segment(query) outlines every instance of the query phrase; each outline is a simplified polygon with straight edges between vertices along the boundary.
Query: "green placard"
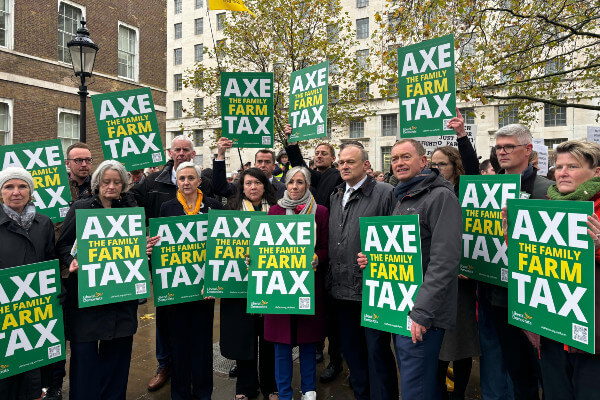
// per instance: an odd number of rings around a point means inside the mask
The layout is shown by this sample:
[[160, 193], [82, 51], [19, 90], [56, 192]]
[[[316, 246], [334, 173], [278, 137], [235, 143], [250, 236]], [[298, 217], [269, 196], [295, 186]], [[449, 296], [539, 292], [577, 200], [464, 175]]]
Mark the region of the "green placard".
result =
[[260, 212], [217, 210], [210, 210], [208, 220], [209, 231], [206, 248], [206, 262], [204, 290], [204, 297], [211, 296], [217, 298], [247, 298], [248, 274], [245, 259], [249, 251], [250, 237], [249, 231], [250, 219], [267, 213]]
[[148, 259], [146, 253], [145, 216], [143, 208], [137, 208], [97, 209], [76, 209], [77, 251], [77, 258], [79, 266], [78, 277], [79, 307], [81, 308], [149, 297], [149, 282]]
[[61, 291], [59, 265], [58, 260], [44, 262], [0, 270], [0, 379], [9, 377], [65, 359], [66, 354], [62, 307], [58, 298]]
[[198, 214], [172, 217], [149, 219], [150, 237], [162, 236], [153, 249], [152, 256], [152, 278], [154, 290], [154, 305], [158, 306], [188, 302], [202, 299], [202, 289], [204, 282], [208, 214]]
[[314, 215], [286, 215], [253, 217], [249, 228], [251, 237], [247, 309], [247, 313], [280, 314], [303, 314], [314, 315], [314, 271], [311, 264], [314, 255], [315, 225]]
[[508, 285], [508, 260], [506, 252], [507, 248], [502, 227], [501, 209], [506, 206], [507, 199], [514, 199], [519, 197], [521, 175], [501, 175], [484, 175], [480, 176], [464, 175], [460, 177], [460, 191], [459, 196], [462, 209], [463, 221], [463, 250], [458, 272], [470, 278], [504, 287]]
[[508, 322], [516, 326], [594, 354], [595, 344], [595, 270], [594, 245], [587, 231], [587, 217], [593, 213], [593, 202], [530, 200], [508, 200], [508, 246], [509, 268], [508, 297]]
[[289, 116], [289, 122], [292, 127], [292, 132], [288, 140], [291, 142], [313, 139], [327, 136], [327, 130], [328, 86], [329, 70], [329, 62], [328, 61], [297, 71], [292, 72], [290, 85]]
[[122, 163], [128, 171], [150, 167], [164, 164], [164, 151], [150, 87], [95, 95], [91, 96], [104, 158], [116, 160]]
[[447, 122], [455, 115], [456, 101], [456, 92], [454, 58], [454, 35], [451, 34], [398, 49], [398, 59], [400, 119], [400, 138], [439, 136], [452, 129], [446, 127]]
[[222, 136], [232, 140], [234, 147], [263, 148], [272, 148], [274, 139], [273, 126], [273, 117], [274, 113], [273, 102], [273, 73], [260, 73], [244, 72], [240, 73], [224, 72], [221, 75], [221, 104], [222, 126]]
[[0, 156], [3, 162], [2, 169], [9, 167], [21, 167], [30, 172], [34, 180], [35, 190], [33, 194], [36, 211], [49, 217], [54, 223], [63, 221], [69, 209], [69, 202], [72, 201], [67, 172], [64, 160], [62, 146], [59, 139], [11, 145], [0, 146]]
[[419, 222], [419, 215], [401, 215], [403, 216], [363, 217], [359, 220], [360, 228], [362, 253], [367, 256], [368, 263], [363, 272], [363, 288], [361, 325], [367, 327], [411, 337], [411, 327], [412, 321], [408, 315], [413, 306], [423, 279]]

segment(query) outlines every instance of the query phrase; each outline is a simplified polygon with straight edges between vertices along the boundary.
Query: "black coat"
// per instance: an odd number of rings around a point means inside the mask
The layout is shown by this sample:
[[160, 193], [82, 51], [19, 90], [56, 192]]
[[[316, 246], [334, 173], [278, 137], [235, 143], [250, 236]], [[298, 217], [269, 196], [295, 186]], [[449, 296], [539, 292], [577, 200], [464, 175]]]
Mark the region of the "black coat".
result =
[[[81, 308], [79, 308], [78, 299], [78, 273], [72, 273], [65, 281], [67, 292], [66, 300], [63, 306], [66, 339], [75, 342], [90, 342], [100, 340], [109, 340], [133, 335], [137, 330], [137, 316], [138, 300]], [[64, 265], [69, 265], [73, 259], [70, 253], [76, 238], [76, 227], [75, 210], [80, 209], [98, 209], [103, 207], [96, 195], [75, 201], [65, 217], [62, 233], [56, 245], [57, 254]], [[113, 201], [112, 208], [134, 207], [137, 205], [133, 196], [125, 192], [120, 199]]]

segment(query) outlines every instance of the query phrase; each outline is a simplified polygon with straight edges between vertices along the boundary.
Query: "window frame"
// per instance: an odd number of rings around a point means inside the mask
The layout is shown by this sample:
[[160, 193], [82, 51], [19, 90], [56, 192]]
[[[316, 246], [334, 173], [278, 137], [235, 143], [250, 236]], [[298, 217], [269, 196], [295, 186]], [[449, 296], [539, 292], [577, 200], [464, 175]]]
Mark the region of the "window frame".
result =
[[[117, 55], [122, 51], [119, 47], [119, 31], [121, 27], [131, 30], [135, 32], [135, 42], [134, 40], [135, 50], [133, 56], [133, 78], [125, 76], [119, 74], [119, 69], [117, 64], [117, 76], [120, 78], [136, 82], [138, 82], [139, 78], [139, 66], [140, 62], [139, 60], [140, 56], [139, 37], [139, 28], [128, 24], [118, 20], [117, 46]], [[118, 63], [118, 57], [117, 60]]]
[[215, 19], [216, 17], [216, 29], [217, 31], [221, 31], [224, 30], [224, 25], [226, 17], [226, 13], [224, 12], [216, 14]]
[[7, 2], [8, 6], [8, 10], [4, 12], [4, 18], [6, 19], [7, 25], [5, 32], [5, 45], [0, 44], [0, 48], [5, 48], [11, 50], [14, 48], [14, 0], [8, 0]]
[[[79, 126], [80, 110], [68, 109], [59, 107], [57, 111], [57, 139], [59, 139], [63, 148], [63, 152], [66, 152], [66, 150], [69, 146], [64, 144], [63, 139], [73, 141], [69, 145], [73, 143], [79, 142]], [[61, 121], [60, 123], [61, 114], [69, 114], [73, 116], [77, 116], [76, 120], [77, 124], [77, 128], [75, 131], [75, 137], [60, 137]]]
[[[86, 6], [80, 4], [69, 0], [58, 0], [57, 5], [57, 24], [56, 28], [58, 34], [66, 34], [69, 32], [61, 31], [58, 27], [58, 18], [60, 18], [60, 8], [61, 4], [64, 4], [74, 8], [78, 8], [81, 12], [81, 17], [87, 21], [86, 12]], [[69, 58], [68, 61], [60, 60], [59, 54], [57, 54], [57, 59], [59, 63], [71, 66], [72, 64], [70, 57], [70, 53], [67, 47], [65, 42], [66, 55], [67, 53]], [[78, 28], [80, 24], [79, 20], [76, 25], [76, 28]], [[71, 38], [69, 41], [76, 36], [76, 31]], [[59, 44], [57, 42], [57, 53], [58, 53]], [[13, 20], [13, 34], [14, 32], [14, 18]], [[14, 5], [13, 7], [13, 15], [14, 13]], [[58, 42], [58, 36], [57, 39]]]
[[[369, 17], [365, 17], [367, 18], [362, 18], [356, 19], [356, 38], [359, 39], [368, 39], [369, 37], [370, 30], [369, 23]], [[366, 25], [366, 29], [365, 30], [365, 25]], [[365, 20], [366, 24], [364, 24]], [[359, 25], [360, 22], [360, 27]]]
[[[389, 114], [381, 114], [381, 136], [390, 137], [397, 137], [398, 131], [398, 113], [391, 113]], [[394, 117], [393, 124], [387, 124], [391, 126], [387, 127], [386, 126], [386, 118]]]
[[8, 145], [13, 143], [13, 120], [14, 116], [13, 109], [14, 104], [13, 99], [0, 98], [0, 103], [6, 104], [7, 108], [7, 136], [5, 137], [5, 141], [4, 145]]
[[[512, 124], [519, 123], [519, 109], [513, 105], [509, 104], [505, 105], [498, 105], [498, 127], [501, 128], [507, 125]], [[510, 115], [502, 116], [504, 109], [510, 109]], [[512, 121], [504, 121], [508, 118], [512, 118]], [[516, 113], [516, 118], [512, 114], [513, 112]]]
[[[365, 123], [364, 119], [358, 118], [354, 118], [350, 120], [349, 127], [349, 138], [355, 139], [360, 138], [365, 138], [364, 133], [365, 129], [364, 125]], [[358, 130], [356, 130], [356, 128], [359, 124], [360, 126]], [[357, 133], [361, 135], [357, 136]], [[354, 130], [353, 128], [354, 125]]]
[[[203, 28], [204, 26], [203, 21], [203, 17], [199, 17], [201, 18], [195, 18], [194, 21], [194, 29], [195, 35], [202, 35], [204, 30]], [[200, 29], [197, 28], [200, 26]], [[197, 23], [200, 22], [200, 24]]]
[[[567, 127], [567, 107], [544, 104], [544, 127]], [[562, 117], [564, 114], [564, 120]], [[560, 116], [560, 121], [558, 120]]]
[[173, 90], [176, 91], [181, 91], [183, 88], [183, 74], [179, 73], [175, 73], [177, 74], [173, 74]]
[[[192, 131], [193, 139], [193, 143], [194, 147], [200, 147], [204, 146], [204, 141], [205, 143], [204, 136], [204, 130], [202, 129], [193, 129]], [[198, 141], [197, 133], [200, 133], [201, 135], [201, 141]]]
[[182, 64], [182, 60], [183, 52], [182, 54], [182, 49], [181, 47], [179, 48], [175, 48], [173, 51], [174, 65], [180, 65]]
[[174, 14], [181, 14], [182, 12], [182, 4], [183, 0], [174, 0], [174, 4], [173, 2], [174, 8]]
[[183, 105], [182, 100], [174, 100], [173, 103], [173, 118], [175, 119], [179, 119], [183, 118]]
[[[194, 47], [194, 62], [202, 62], [203, 60], [204, 51], [204, 47], [203, 43], [199, 43], [201, 44], [195, 44]], [[202, 49], [201, 50], [198, 58], [198, 49]]]
[[174, 40], [182, 39], [183, 33], [183, 29], [182, 22], [178, 22], [178, 23], [173, 24], [174, 31], [173, 32], [173, 36]]
[[356, 7], [359, 8], [364, 8], [369, 6], [369, 0], [356, 0]]

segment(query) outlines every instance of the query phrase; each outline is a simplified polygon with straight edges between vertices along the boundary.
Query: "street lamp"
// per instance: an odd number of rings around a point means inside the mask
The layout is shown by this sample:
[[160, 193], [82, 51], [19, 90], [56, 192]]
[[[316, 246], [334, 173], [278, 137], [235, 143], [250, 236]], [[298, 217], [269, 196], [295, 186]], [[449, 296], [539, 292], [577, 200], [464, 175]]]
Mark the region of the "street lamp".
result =
[[81, 83], [79, 87], [80, 105], [80, 115], [79, 119], [80, 131], [80, 142], [86, 143], [86, 104], [88, 92], [85, 79], [91, 77], [94, 65], [96, 54], [99, 48], [89, 37], [89, 32], [85, 26], [86, 22], [82, 17], [81, 26], [77, 31], [77, 36], [67, 43], [70, 54], [75, 77], [80, 77]]

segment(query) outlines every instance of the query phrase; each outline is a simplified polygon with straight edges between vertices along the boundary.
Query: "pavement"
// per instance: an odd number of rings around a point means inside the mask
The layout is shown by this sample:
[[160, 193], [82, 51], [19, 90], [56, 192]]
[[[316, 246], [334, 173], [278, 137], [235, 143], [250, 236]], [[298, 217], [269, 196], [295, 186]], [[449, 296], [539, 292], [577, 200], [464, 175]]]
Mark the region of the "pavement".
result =
[[[134, 339], [127, 394], [127, 400], [139, 400], [143, 399], [156, 400], [166, 400], [171, 399], [169, 382], [161, 389], [155, 392], [147, 392], [147, 383], [155, 373], [157, 366], [155, 355], [155, 309], [151, 298], [148, 302], [140, 306], [138, 310], [139, 326]], [[234, 398], [235, 392], [235, 378], [228, 378], [228, 372], [233, 362], [220, 356], [218, 343], [220, 322], [219, 301], [217, 301], [215, 308], [215, 318], [213, 326], [214, 338], [214, 381], [213, 400], [230, 400]], [[327, 384], [317, 383], [318, 400], [330, 399], [343, 400], [355, 399], [348, 380], [348, 371], [347, 366], [334, 382]], [[467, 400], [481, 399], [479, 387], [479, 367], [478, 358], [474, 362], [472, 374], [466, 396]], [[294, 399], [300, 399], [299, 362], [296, 358], [294, 365], [294, 375], [293, 386], [295, 393]], [[63, 385], [63, 400], [69, 400], [68, 384], [68, 373]], [[328, 358], [325, 350], [325, 362], [317, 364], [317, 377], [327, 365]], [[70, 352], [67, 345], [67, 370], [68, 372]], [[262, 400], [262, 395], [257, 399]]]

